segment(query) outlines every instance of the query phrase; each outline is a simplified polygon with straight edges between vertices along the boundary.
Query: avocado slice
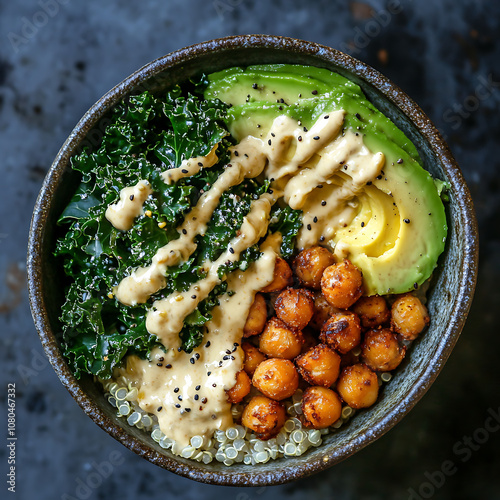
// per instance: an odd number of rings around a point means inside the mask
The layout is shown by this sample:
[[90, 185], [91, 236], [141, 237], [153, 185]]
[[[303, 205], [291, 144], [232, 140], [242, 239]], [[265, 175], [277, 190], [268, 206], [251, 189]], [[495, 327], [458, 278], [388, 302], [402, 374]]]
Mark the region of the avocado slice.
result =
[[386, 160], [382, 173], [376, 180], [366, 186], [358, 198], [357, 213], [349, 226], [339, 229], [331, 243], [345, 250], [345, 255], [363, 271], [366, 295], [404, 293], [420, 285], [429, 278], [444, 247], [447, 231], [445, 211], [436, 184], [428, 172], [423, 169], [416, 147], [395, 124], [368, 101], [358, 85], [339, 75], [322, 68], [294, 65], [275, 64], [229, 69], [209, 75], [204, 97], [208, 99], [218, 98], [231, 105], [227, 118], [227, 126], [238, 142], [249, 135], [262, 138], [266, 136], [275, 118], [285, 113], [308, 129], [322, 114], [341, 109], [346, 111], [344, 126], [363, 136], [364, 143], [374, 153], [380, 151], [384, 153]]

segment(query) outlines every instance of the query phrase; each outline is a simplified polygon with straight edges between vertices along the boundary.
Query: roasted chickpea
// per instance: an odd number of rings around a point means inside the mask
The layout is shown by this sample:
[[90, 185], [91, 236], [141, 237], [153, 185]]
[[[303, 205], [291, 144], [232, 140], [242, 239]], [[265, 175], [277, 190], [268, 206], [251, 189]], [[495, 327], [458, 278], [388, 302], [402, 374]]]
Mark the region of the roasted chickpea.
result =
[[236, 382], [234, 386], [230, 389], [226, 390], [227, 398], [230, 403], [238, 403], [243, 400], [245, 396], [249, 394], [251, 387], [251, 382], [249, 377], [245, 371], [241, 369], [236, 375]]
[[343, 309], [347, 309], [357, 301], [361, 296], [363, 292], [363, 288], [362, 275], [361, 271], [348, 260], [344, 260], [343, 262], [329, 266], [324, 271], [321, 281], [321, 289], [328, 302], [334, 306]]
[[399, 298], [393, 303], [391, 311], [392, 316], [391, 320], [391, 324], [395, 332], [399, 333], [405, 340], [414, 340], [429, 322], [429, 316], [426, 308], [417, 297], [410, 295], [406, 295]]
[[377, 376], [370, 368], [363, 364], [357, 364], [345, 367], [341, 373], [337, 383], [337, 390], [342, 399], [351, 407], [356, 409], [368, 407], [375, 403], [378, 396], [378, 392], [379, 388]]
[[371, 369], [377, 371], [390, 371], [396, 368], [401, 362], [405, 355], [406, 347], [400, 345], [397, 336], [391, 330], [387, 329], [370, 330], [366, 332], [361, 352], [361, 359]]
[[323, 326], [326, 321], [335, 313], [342, 310], [331, 305], [326, 299], [323, 294], [319, 291], [314, 294], [314, 313], [309, 325], [319, 331]]
[[244, 365], [244, 370], [249, 376], [253, 376], [255, 370], [260, 363], [267, 359], [267, 358], [258, 348], [247, 342], [243, 342], [241, 346], [245, 354]]
[[342, 405], [340, 398], [333, 390], [323, 387], [308, 387], [303, 394], [302, 405], [302, 409], [305, 427], [312, 427], [318, 429], [327, 428], [339, 419], [341, 415]]
[[276, 314], [281, 320], [291, 327], [301, 330], [308, 324], [312, 317], [314, 312], [314, 304], [311, 292], [307, 290], [303, 289], [286, 288], [278, 296], [274, 305]]
[[380, 296], [376, 295], [374, 296], [362, 297], [353, 305], [352, 309], [360, 318], [362, 326], [366, 328], [375, 328], [384, 324], [390, 319], [390, 311], [384, 298]]
[[321, 284], [321, 278], [324, 271], [327, 267], [335, 263], [335, 259], [332, 253], [325, 248], [319, 246], [315, 246], [300, 252], [295, 259], [293, 263], [293, 268], [297, 276], [303, 285], [315, 289], [319, 289]]
[[252, 430], [260, 440], [265, 440], [269, 439], [278, 434], [280, 430], [283, 426], [286, 420], [286, 413], [283, 404], [279, 402], [263, 396], [254, 396], [245, 408], [242, 415], [242, 425]]
[[339, 374], [341, 357], [338, 354], [324, 344], [318, 344], [304, 354], [296, 358], [295, 362], [299, 373], [308, 384], [329, 387], [337, 380]]
[[260, 363], [255, 372], [252, 379], [252, 383], [261, 393], [270, 398], [279, 401], [292, 396], [298, 388], [299, 379], [297, 371], [291, 361], [285, 359], [273, 358]]
[[287, 286], [291, 285], [293, 280], [293, 274], [291, 269], [287, 262], [283, 259], [279, 257], [276, 258], [274, 272], [273, 281], [260, 291], [266, 293], [281, 291]]
[[319, 339], [333, 349], [344, 354], [360, 344], [361, 336], [361, 328], [359, 318], [355, 313], [346, 311], [335, 313], [323, 326]]
[[274, 317], [268, 321], [260, 338], [259, 347], [260, 351], [270, 357], [288, 359], [292, 359], [299, 355], [301, 351], [303, 343], [302, 331], [291, 328], [278, 318]]
[[267, 308], [265, 299], [263, 295], [259, 293], [257, 293], [251, 306], [249, 311], [244, 328], [244, 337], [247, 337], [260, 334], [264, 328], [265, 324], [267, 320]]

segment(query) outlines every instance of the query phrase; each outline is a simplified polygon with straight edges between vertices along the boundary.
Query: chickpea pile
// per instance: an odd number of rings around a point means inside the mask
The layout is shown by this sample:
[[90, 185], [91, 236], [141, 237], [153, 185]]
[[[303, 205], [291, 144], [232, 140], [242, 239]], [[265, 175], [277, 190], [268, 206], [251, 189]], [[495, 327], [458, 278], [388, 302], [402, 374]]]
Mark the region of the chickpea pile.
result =
[[[363, 275], [348, 259], [338, 263], [330, 250], [316, 245], [299, 253], [290, 266], [284, 259], [277, 258], [273, 281], [256, 295], [245, 325], [242, 347], [245, 354], [244, 369], [238, 373], [235, 386], [227, 392], [230, 403], [246, 403], [241, 419], [242, 424], [253, 431], [259, 439], [267, 440], [277, 435], [287, 419], [284, 401], [294, 395], [299, 387], [303, 390], [301, 419], [305, 427], [323, 429], [332, 425], [341, 417], [343, 405], [356, 409], [367, 408], [376, 402], [379, 390], [378, 373], [392, 371], [401, 363], [406, 353], [406, 344], [416, 338], [430, 321], [426, 308], [416, 296], [407, 294], [396, 297], [391, 307], [382, 296], [363, 296]], [[274, 315], [269, 318], [266, 302], [273, 304]]]

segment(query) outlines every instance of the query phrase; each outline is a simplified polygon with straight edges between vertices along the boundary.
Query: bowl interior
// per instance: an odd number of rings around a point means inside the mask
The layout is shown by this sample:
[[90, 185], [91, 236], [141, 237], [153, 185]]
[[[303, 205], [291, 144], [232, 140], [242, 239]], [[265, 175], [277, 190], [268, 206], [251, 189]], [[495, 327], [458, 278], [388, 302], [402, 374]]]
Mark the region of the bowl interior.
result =
[[[28, 257], [29, 289], [33, 316], [45, 350], [60, 379], [87, 414], [99, 425], [129, 448], [158, 465], [182, 475], [204, 482], [237, 485], [257, 485], [282, 483], [320, 470], [344, 459], [382, 435], [403, 417], [426, 391], [441, 369], [459, 335], [469, 308], [474, 288], [477, 262], [476, 225], [469, 193], [448, 149], [436, 130], [417, 105], [398, 88], [373, 69], [340, 52], [312, 43], [271, 36], [242, 36], [217, 40], [180, 50], [150, 63], [110, 91], [87, 112], [64, 144], [46, 178], [36, 204], [31, 227]], [[178, 457], [163, 449], [146, 434], [117, 417], [115, 411], [104, 398], [101, 388], [88, 376], [77, 382], [61, 356], [56, 337], [61, 328], [58, 319], [62, 299], [60, 264], [51, 256], [54, 246], [57, 218], [71, 197], [79, 179], [69, 168], [69, 158], [85, 144], [97, 144], [107, 123], [106, 115], [113, 106], [126, 95], [144, 90], [161, 91], [202, 72], [211, 72], [238, 65], [244, 66], [257, 63], [287, 63], [320, 66], [337, 72], [359, 84], [373, 104], [389, 117], [405, 132], [418, 148], [425, 167], [434, 177], [451, 182], [450, 199], [446, 206], [449, 229], [447, 244], [434, 275], [428, 306], [432, 320], [429, 330], [415, 342], [403, 364], [396, 371], [390, 383], [384, 387], [376, 405], [368, 410], [359, 412], [348, 425], [325, 437], [323, 444], [299, 457], [276, 460], [254, 467], [235, 464], [229, 468], [217, 462], [205, 465]]]

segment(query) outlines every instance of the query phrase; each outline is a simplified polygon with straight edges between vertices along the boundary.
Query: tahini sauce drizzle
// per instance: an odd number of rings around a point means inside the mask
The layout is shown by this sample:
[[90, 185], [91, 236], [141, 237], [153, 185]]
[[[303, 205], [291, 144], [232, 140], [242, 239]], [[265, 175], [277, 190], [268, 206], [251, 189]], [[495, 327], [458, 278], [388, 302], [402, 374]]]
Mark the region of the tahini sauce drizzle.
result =
[[177, 442], [175, 451], [180, 451], [194, 435], [211, 436], [216, 429], [225, 429], [232, 425], [231, 405], [227, 400], [226, 391], [234, 385], [236, 373], [242, 369], [244, 355], [240, 345], [244, 325], [255, 293], [272, 281], [275, 261], [281, 239], [280, 235], [272, 235], [261, 245], [262, 257], [251, 265], [247, 271], [234, 271], [228, 278], [228, 289], [236, 292], [231, 296], [226, 294], [220, 297], [220, 306], [214, 307], [202, 344], [189, 354], [170, 348], [166, 353], [158, 348], [152, 354], [152, 361], [142, 360], [134, 355], [126, 357], [126, 367], [115, 370], [114, 378], [125, 384], [129, 383], [138, 388], [138, 403], [142, 409], [156, 415], [162, 432]]
[[[224, 429], [232, 424], [231, 408], [224, 391], [234, 386], [236, 373], [242, 368], [243, 356], [239, 345], [247, 315], [255, 294], [272, 280], [275, 260], [281, 235], [271, 235], [261, 247], [264, 255], [245, 272], [235, 271], [227, 277], [229, 289], [235, 292], [231, 297], [226, 294], [220, 298], [221, 304], [213, 310], [213, 319], [208, 323], [203, 343], [190, 354], [178, 351], [180, 333], [185, 318], [219, 281], [216, 270], [224, 260], [237, 259], [240, 252], [260, 239], [267, 232], [269, 209], [280, 196], [293, 208], [301, 209], [303, 226], [299, 233], [297, 244], [301, 249], [332, 238], [339, 226], [350, 223], [356, 213], [356, 195], [366, 182], [374, 180], [383, 167], [385, 160], [383, 153], [372, 154], [363, 144], [362, 137], [354, 132], [342, 129], [345, 113], [341, 110], [320, 116], [309, 132], [285, 115], [276, 118], [267, 136], [263, 139], [248, 136], [232, 149], [231, 163], [214, 184], [199, 200], [178, 229], [180, 237], [159, 250], [148, 267], [139, 269], [123, 280], [115, 291], [118, 299], [125, 304], [132, 305], [147, 301], [151, 295], [165, 286], [164, 274], [167, 267], [188, 259], [197, 248], [193, 238], [203, 233], [224, 191], [248, 178], [262, 175], [271, 181], [273, 196], [266, 195], [253, 203], [237, 238], [230, 242], [235, 254], [227, 250], [216, 263], [207, 263], [208, 275], [186, 292], [175, 294], [155, 302], [147, 319], [147, 330], [159, 336], [167, 351], [156, 349], [150, 362], [129, 355], [125, 368], [116, 370], [115, 377], [139, 388], [139, 404], [144, 410], [157, 415], [161, 431], [182, 446], [187, 445], [193, 435], [209, 436], [217, 429]], [[182, 170], [165, 182], [172, 182], [183, 174]]]

